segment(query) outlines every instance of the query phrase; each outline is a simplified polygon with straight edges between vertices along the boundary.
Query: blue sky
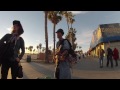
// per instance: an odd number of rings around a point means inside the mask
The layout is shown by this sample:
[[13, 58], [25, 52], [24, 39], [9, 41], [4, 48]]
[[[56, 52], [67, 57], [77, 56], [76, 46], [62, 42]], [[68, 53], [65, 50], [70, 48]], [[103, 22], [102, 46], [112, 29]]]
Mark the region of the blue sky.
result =
[[[25, 45], [26, 47], [31, 45], [35, 47], [34, 48], [40, 43], [42, 43], [44, 47], [45, 46], [45, 42], [44, 23], [44, 15], [43, 11], [0, 11], [0, 38], [7, 33], [10, 33], [10, 30], [9, 30], [12, 25], [12, 21], [15, 20], [20, 20], [24, 29], [25, 33], [21, 36], [23, 37], [25, 41]], [[75, 27], [77, 31], [76, 38], [77, 36], [77, 41], [76, 41], [82, 48], [85, 53], [89, 48], [92, 37], [92, 34], [95, 29], [97, 29], [97, 28], [99, 24], [116, 23], [120, 23], [120, 11], [71, 11], [76, 15], [75, 18], [76, 22], [73, 25], [74, 29]], [[49, 42], [49, 46], [53, 46], [53, 25], [49, 20], [48, 22], [48, 26]], [[66, 36], [67, 32], [67, 24], [65, 18], [63, 18], [61, 22], [56, 26], [56, 30], [60, 28], [64, 29], [65, 33]]]

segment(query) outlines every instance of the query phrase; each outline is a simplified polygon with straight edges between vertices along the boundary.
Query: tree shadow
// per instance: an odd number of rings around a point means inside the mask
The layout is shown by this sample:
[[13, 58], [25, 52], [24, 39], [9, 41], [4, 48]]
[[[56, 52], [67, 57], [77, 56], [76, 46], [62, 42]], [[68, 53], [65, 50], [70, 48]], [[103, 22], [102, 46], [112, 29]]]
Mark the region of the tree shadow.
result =
[[31, 79], [29, 78], [28, 77], [23, 70], [23, 79]]
[[[74, 67], [75, 70], [84, 70], [84, 71], [120, 71], [120, 66], [117, 67], [115, 67], [115, 63], [114, 63], [114, 67], [113, 68], [111, 68], [111, 64], [109, 63], [109, 67], [106, 67], [107, 60], [105, 59], [103, 64], [103, 68], [100, 68], [100, 64], [99, 64], [99, 61], [95, 60], [92, 61], [92, 60], [87, 60], [87, 61], [82, 60], [82, 61], [78, 61], [78, 63]], [[119, 62], [119, 65], [120, 65], [120, 62]], [[113, 62], [114, 62], [114, 61]]]
[[41, 65], [40, 65], [37, 63], [29, 63], [29, 65], [37, 71], [45, 75], [46, 76], [48, 76], [52, 78], [53, 80], [54, 78], [54, 70], [51, 70], [46, 68]]

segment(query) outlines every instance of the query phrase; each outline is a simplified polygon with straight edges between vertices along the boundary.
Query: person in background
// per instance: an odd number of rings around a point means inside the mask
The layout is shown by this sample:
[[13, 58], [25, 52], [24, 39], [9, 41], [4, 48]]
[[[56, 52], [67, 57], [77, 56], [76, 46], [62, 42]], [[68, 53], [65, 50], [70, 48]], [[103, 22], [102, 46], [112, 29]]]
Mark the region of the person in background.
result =
[[82, 55], [84, 59], [85, 57], [83, 52], [83, 55]]
[[76, 62], [79, 61], [81, 57], [80, 56], [79, 51], [76, 51], [77, 59], [78, 60], [74, 63], [78, 63]]
[[107, 68], [109, 65], [109, 61], [111, 64], [111, 68], [113, 68], [113, 58], [112, 60], [113, 53], [112, 48], [111, 50], [110, 46], [108, 46], [107, 51], [107, 66], [106, 64]]
[[113, 53], [113, 57], [115, 61], [116, 65], [117, 68], [118, 65], [119, 53], [118, 49], [116, 48], [114, 48]]
[[[18, 70], [17, 72], [18, 65], [23, 56], [25, 52], [25, 47], [23, 38], [19, 36], [21, 35], [25, 32], [24, 31], [20, 22], [21, 21], [15, 20], [13, 22], [13, 29], [11, 34], [7, 34], [1, 38], [0, 43], [2, 43], [6, 42], [7, 43], [12, 37], [12, 40], [15, 44], [14, 54], [13, 57], [10, 58], [6, 60], [2, 60], [1, 75], [1, 79], [7, 79], [8, 71], [10, 67], [11, 69], [12, 79], [16, 79], [17, 78], [17, 74]], [[21, 52], [19, 55], [19, 51], [21, 48]]]
[[100, 47], [100, 49], [98, 51], [98, 55], [100, 64], [100, 68], [103, 68], [103, 60], [105, 51]]

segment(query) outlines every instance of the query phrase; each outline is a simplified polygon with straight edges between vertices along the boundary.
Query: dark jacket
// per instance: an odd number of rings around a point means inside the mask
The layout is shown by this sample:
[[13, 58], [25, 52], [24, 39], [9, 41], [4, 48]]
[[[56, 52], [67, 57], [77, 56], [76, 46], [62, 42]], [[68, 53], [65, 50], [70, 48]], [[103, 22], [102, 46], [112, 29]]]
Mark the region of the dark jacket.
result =
[[[14, 56], [9, 60], [13, 60], [13, 61], [17, 58], [19, 58], [21, 60], [25, 52], [25, 48], [24, 41], [22, 37], [20, 37], [17, 41], [17, 42], [15, 46]], [[9, 41], [12, 36], [12, 34], [7, 34], [1, 38], [0, 43], [4, 43], [6, 40], [6, 43]], [[21, 48], [21, 53], [19, 55], [19, 51]]]
[[107, 56], [113, 56], [113, 52], [111, 48], [108, 48], [107, 51]]

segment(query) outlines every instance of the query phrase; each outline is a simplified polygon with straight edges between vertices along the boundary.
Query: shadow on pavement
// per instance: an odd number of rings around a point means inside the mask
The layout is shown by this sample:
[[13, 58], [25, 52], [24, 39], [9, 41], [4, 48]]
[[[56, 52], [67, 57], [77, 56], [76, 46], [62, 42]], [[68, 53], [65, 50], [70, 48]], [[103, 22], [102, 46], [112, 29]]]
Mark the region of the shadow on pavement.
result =
[[[107, 61], [105, 58], [103, 68], [100, 68], [99, 61], [97, 60], [89, 60], [89, 58], [85, 58], [87, 59], [83, 59], [79, 61], [78, 62], [74, 67], [75, 70], [79, 70], [90, 71], [120, 71], [120, 66], [117, 67], [115, 67], [115, 62], [114, 64], [114, 68], [111, 68], [110, 64], [109, 67], [106, 67], [106, 61]], [[120, 65], [120, 61], [119, 64]]]
[[54, 77], [54, 70], [51, 70], [46, 68], [42, 66], [37, 63], [29, 63], [29, 65], [37, 71], [43, 73], [41, 74], [46, 74], [44, 75], [49, 76], [53, 79]]
[[28, 77], [24, 72], [23, 70], [23, 79], [31, 79], [29, 78]]

